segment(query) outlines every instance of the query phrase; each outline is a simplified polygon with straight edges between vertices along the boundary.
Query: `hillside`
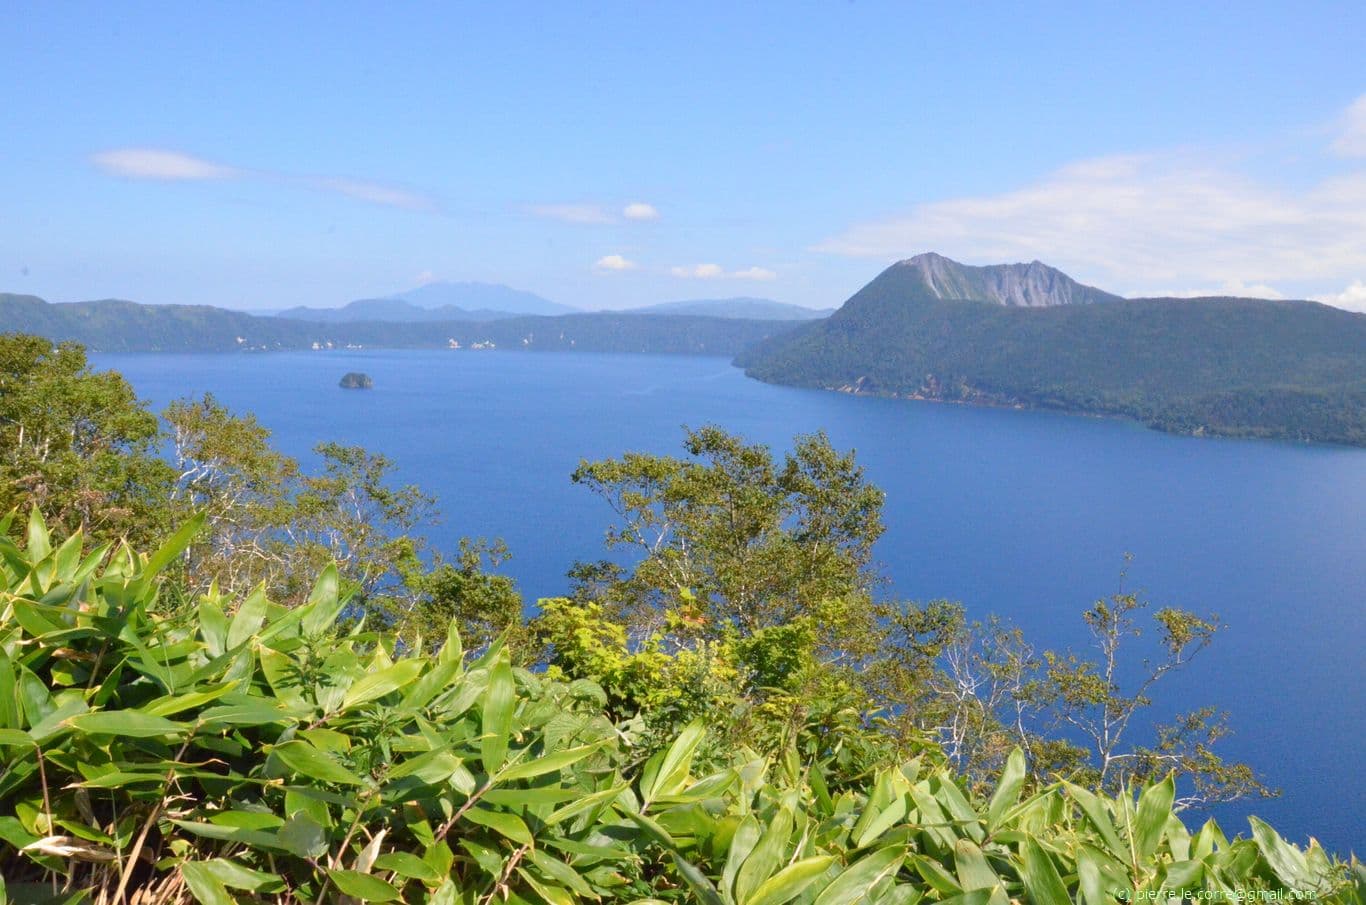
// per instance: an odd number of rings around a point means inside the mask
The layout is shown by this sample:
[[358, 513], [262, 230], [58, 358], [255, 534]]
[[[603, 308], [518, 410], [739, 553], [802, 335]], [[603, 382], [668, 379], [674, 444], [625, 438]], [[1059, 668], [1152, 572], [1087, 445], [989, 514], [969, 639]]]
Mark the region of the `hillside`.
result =
[[33, 333], [54, 340], [76, 340], [93, 350], [111, 352], [210, 352], [279, 350], [353, 346], [392, 348], [444, 348], [455, 342], [462, 347], [491, 343], [497, 348], [554, 351], [630, 352], [735, 356], [747, 345], [787, 328], [782, 322], [737, 320], [690, 316], [643, 316], [614, 313], [582, 313], [552, 317], [513, 317], [491, 322], [466, 321], [406, 322], [359, 321], [330, 324], [255, 315], [206, 306], [151, 306], [116, 300], [53, 304], [33, 296], [0, 294], [0, 324], [5, 332]]
[[[829, 318], [765, 341], [738, 358], [749, 375], [768, 382], [934, 400], [1035, 407], [1131, 417], [1159, 429], [1182, 433], [1269, 437], [1366, 445], [1366, 316], [1315, 303], [1228, 298], [1123, 300], [1076, 284], [1044, 265], [1013, 265], [1009, 268], [964, 268], [938, 256], [926, 267], [925, 256], [889, 267]], [[988, 279], [1009, 270], [1022, 279], [1013, 283]], [[1030, 286], [1053, 286], [1052, 294], [1035, 292]], [[1017, 305], [1004, 304], [1001, 294], [1023, 300]]]
[[833, 313], [834, 309], [813, 309], [763, 298], [735, 297], [736, 298], [686, 300], [662, 303], [629, 309], [622, 313], [643, 314], [683, 314], [744, 319], [800, 321], [821, 318]]

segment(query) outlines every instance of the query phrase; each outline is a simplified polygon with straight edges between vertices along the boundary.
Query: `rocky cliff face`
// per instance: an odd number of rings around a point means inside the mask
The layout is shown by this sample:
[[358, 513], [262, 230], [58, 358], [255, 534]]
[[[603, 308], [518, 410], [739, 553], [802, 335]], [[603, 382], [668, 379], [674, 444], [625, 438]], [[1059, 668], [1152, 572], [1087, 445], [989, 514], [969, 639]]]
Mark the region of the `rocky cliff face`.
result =
[[1036, 261], [1026, 264], [1010, 264], [983, 266], [964, 265], [935, 253], [926, 253], [899, 262], [892, 268], [903, 272], [902, 276], [918, 275], [933, 296], [944, 299], [971, 299], [994, 302], [1009, 307], [1040, 307], [1122, 301], [1121, 297], [1079, 283], [1058, 270]]

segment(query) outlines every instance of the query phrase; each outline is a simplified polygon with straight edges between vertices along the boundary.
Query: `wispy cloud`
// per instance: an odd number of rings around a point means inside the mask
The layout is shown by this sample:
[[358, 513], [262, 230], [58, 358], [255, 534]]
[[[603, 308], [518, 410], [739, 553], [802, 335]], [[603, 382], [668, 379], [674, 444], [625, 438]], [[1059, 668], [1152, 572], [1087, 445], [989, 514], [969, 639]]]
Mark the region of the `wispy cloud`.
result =
[[660, 219], [660, 213], [653, 205], [642, 202], [633, 202], [623, 207], [622, 214], [627, 220], [649, 221]]
[[557, 203], [532, 205], [527, 208], [534, 216], [577, 225], [607, 225], [619, 223], [623, 220], [632, 221], [652, 221], [660, 218], [660, 212], [651, 204], [637, 201], [627, 204], [617, 213], [607, 205], [594, 203]]
[[377, 182], [341, 177], [296, 174], [229, 166], [178, 151], [152, 148], [119, 148], [101, 151], [91, 155], [91, 162], [101, 171], [121, 178], [154, 181], [202, 181], [238, 179], [299, 185], [326, 193], [337, 194], [372, 204], [414, 210], [434, 210], [438, 207], [433, 199], [419, 193]]
[[774, 279], [778, 276], [774, 271], [756, 266], [734, 271], [727, 271], [719, 265], [712, 263], [704, 263], [691, 266], [679, 266], [671, 267], [669, 272], [672, 276], [680, 278], [703, 279], [724, 279], [765, 281]]
[[609, 224], [616, 221], [611, 213], [599, 205], [593, 204], [546, 204], [532, 205], [529, 209], [532, 214], [536, 216], [568, 223], [586, 225]]
[[1366, 93], [1360, 97], [1345, 111], [1340, 119], [1338, 134], [1331, 146], [1331, 150], [1336, 154], [1343, 157], [1356, 158], [1366, 157]]
[[319, 178], [311, 181], [317, 188], [373, 204], [415, 210], [434, 210], [436, 206], [433, 200], [423, 195], [407, 190], [368, 181], [340, 178]]
[[611, 273], [631, 270], [637, 267], [636, 263], [618, 254], [611, 254], [602, 257], [595, 262], [593, 270], [603, 273]]
[[[1339, 286], [1366, 275], [1366, 169], [1352, 170], [1304, 187], [1281, 187], [1183, 153], [1103, 157], [1075, 162], [1021, 188], [994, 195], [955, 198], [919, 204], [900, 217], [855, 225], [815, 246], [816, 250], [845, 256], [895, 259], [930, 250], [978, 263], [1040, 259], [1060, 267], [1079, 278], [1128, 295], [1170, 293], [1174, 287], [1201, 287], [1200, 293], [1227, 291], [1239, 287], [1261, 295], [1294, 294], [1293, 287], [1340, 280]], [[1345, 131], [1334, 147], [1339, 154], [1355, 148]], [[1366, 104], [1358, 100], [1350, 114], [1366, 123]]]
[[102, 151], [92, 155], [91, 160], [97, 168], [112, 175], [132, 179], [166, 181], [188, 181], [228, 179], [243, 175], [243, 171], [179, 152], [152, 148], [122, 148]]

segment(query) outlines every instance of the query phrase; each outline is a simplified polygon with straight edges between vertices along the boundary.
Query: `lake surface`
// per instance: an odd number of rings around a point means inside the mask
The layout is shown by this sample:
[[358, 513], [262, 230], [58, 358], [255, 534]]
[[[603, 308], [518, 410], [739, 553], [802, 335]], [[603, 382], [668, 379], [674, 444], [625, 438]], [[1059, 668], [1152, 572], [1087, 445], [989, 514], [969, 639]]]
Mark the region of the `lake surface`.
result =
[[[602, 534], [612, 516], [604, 503], [568, 479], [579, 460], [638, 450], [681, 454], [682, 427], [714, 423], [782, 450], [796, 434], [824, 429], [838, 448], [855, 448], [872, 481], [886, 491], [886, 533], [877, 550], [892, 593], [908, 599], [954, 598], [973, 614], [1007, 616], [1040, 648], [1084, 645], [1081, 611], [1117, 588], [1125, 552], [1135, 554], [1128, 580], [1154, 603], [1217, 613], [1228, 627], [1192, 665], [1157, 691], [1165, 713], [1213, 704], [1229, 711], [1235, 734], [1222, 745], [1226, 756], [1251, 762], [1283, 795], [1280, 799], [1220, 807], [1215, 813], [1227, 831], [1247, 834], [1246, 814], [1255, 811], [1301, 844], [1310, 833], [1339, 850], [1366, 848], [1366, 684], [1363, 680], [1366, 644], [1366, 450], [1168, 436], [1121, 421], [859, 397], [769, 386], [746, 378], [724, 360], [621, 355], [366, 351], [256, 355], [93, 355], [94, 364], [123, 371], [143, 397], [160, 407], [175, 397], [211, 392], [234, 410], [255, 412], [282, 450], [305, 458], [320, 439], [359, 444], [394, 458], [402, 476], [438, 496], [444, 518], [431, 538], [451, 550], [460, 535], [503, 537], [515, 557], [505, 566], [529, 600], [563, 592], [565, 570], [576, 560], [602, 558]], [[351, 369], [372, 375], [373, 391], [341, 391], [336, 381]]]

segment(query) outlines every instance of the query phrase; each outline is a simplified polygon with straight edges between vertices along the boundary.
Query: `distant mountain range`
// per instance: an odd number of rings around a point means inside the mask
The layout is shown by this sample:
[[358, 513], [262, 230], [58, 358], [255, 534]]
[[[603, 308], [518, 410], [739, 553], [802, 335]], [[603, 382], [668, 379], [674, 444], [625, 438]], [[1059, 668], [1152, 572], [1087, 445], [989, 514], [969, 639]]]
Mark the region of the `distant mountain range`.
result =
[[749, 375], [770, 382], [880, 395], [1121, 415], [1173, 432], [1283, 438], [1366, 445], [1366, 316], [1311, 302], [1228, 298], [1127, 300], [1084, 285], [1041, 263], [970, 267], [931, 253], [893, 264], [851, 298], [831, 317], [776, 335], [741, 353], [739, 361]]
[[486, 321], [522, 315], [552, 316], [560, 314], [575, 313], [577, 309], [548, 300], [533, 293], [498, 284], [438, 281], [387, 297], [356, 300], [338, 308], [296, 307], [276, 312], [277, 317], [325, 323], [341, 323], [361, 321], [420, 322], [466, 320]]
[[836, 309], [828, 308], [819, 310], [762, 298], [736, 297], [734, 298], [686, 300], [662, 303], [629, 309], [625, 312], [636, 314], [689, 314], [727, 318], [794, 321], [817, 319], [830, 315]]
[[259, 315], [207, 306], [145, 305], [119, 300], [53, 304], [35, 296], [0, 294], [0, 330], [36, 334], [58, 341], [78, 341], [93, 350], [116, 352], [212, 352], [342, 348], [350, 346], [373, 348], [486, 348], [733, 356], [749, 344], [788, 328], [783, 322], [663, 314], [646, 316], [607, 312], [543, 316], [509, 316], [494, 320], [385, 321], [364, 319], [329, 323]]
[[[338, 308], [295, 307], [273, 312], [277, 317], [323, 323], [346, 323], [368, 321], [403, 323], [449, 321], [490, 321], [525, 315], [550, 316], [583, 312], [533, 294], [503, 285], [467, 282], [436, 282], [393, 296], [355, 300]], [[828, 316], [834, 309], [815, 310], [761, 298], [738, 297], [722, 299], [704, 299], [670, 302], [628, 309], [615, 313], [695, 315], [736, 319], [792, 321]]]

